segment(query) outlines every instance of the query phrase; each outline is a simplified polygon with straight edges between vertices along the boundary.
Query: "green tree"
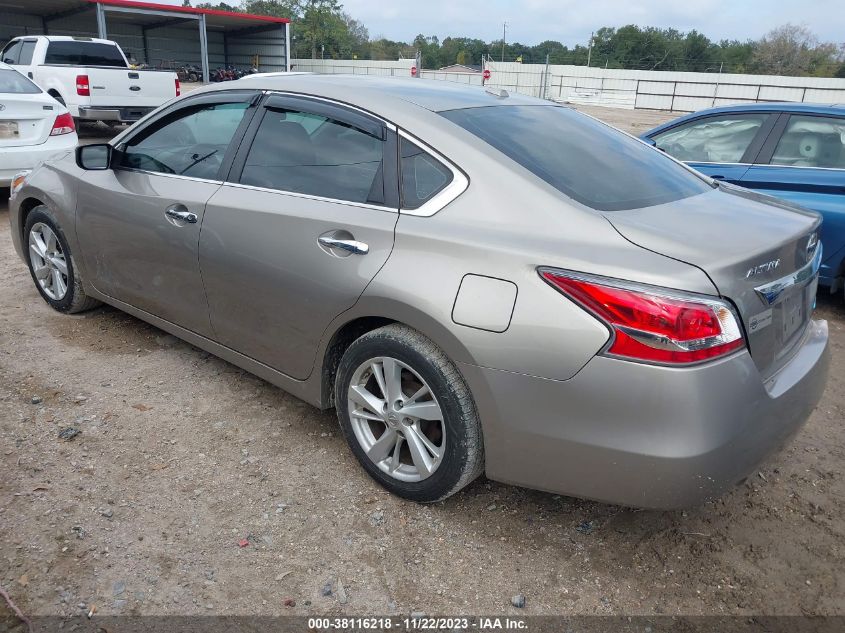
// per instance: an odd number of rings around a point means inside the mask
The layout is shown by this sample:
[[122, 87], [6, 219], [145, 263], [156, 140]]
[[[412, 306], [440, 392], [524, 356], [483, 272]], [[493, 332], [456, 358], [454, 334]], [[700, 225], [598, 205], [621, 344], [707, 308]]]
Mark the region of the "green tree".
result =
[[827, 43], [820, 43], [814, 33], [805, 27], [792, 24], [786, 24], [771, 31], [756, 44], [753, 61], [756, 71], [767, 74], [797, 76], [823, 74], [831, 75], [838, 65], [836, 61], [837, 49], [835, 45]]

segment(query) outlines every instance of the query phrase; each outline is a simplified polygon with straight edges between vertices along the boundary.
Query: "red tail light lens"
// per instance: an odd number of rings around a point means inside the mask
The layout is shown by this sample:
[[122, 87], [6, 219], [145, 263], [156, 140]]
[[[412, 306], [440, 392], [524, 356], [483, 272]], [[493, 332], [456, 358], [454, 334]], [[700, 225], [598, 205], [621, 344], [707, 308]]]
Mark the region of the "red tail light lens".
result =
[[176, 95], [177, 97], [181, 95], [181, 86], [179, 78], [175, 79], [175, 89]]
[[82, 96], [90, 96], [90, 88], [89, 77], [86, 75], [78, 75], [76, 78], [76, 87], [77, 95]]
[[65, 113], [57, 116], [49, 136], [57, 136], [71, 133], [75, 131], [75, 126], [74, 121], [70, 113]]
[[724, 302], [705, 298], [677, 296], [668, 290], [664, 291], [622, 282], [618, 285], [612, 281], [558, 271], [540, 269], [540, 274], [548, 283], [611, 327], [614, 337], [605, 354], [636, 360], [672, 364], [689, 364], [724, 356], [745, 346], [738, 320], [729, 306]]

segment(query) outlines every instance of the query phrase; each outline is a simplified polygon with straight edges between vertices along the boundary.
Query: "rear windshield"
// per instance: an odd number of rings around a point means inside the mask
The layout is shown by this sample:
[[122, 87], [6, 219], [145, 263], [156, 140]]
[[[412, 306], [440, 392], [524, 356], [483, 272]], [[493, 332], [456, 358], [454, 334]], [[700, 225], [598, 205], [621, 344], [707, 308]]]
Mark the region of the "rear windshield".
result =
[[70, 41], [50, 41], [45, 58], [45, 64], [53, 64], [87, 66], [110, 66], [126, 68], [127, 64], [116, 45], [110, 44], [68, 40]]
[[711, 189], [705, 181], [653, 148], [569, 108], [557, 106], [495, 106], [443, 111], [441, 115], [477, 136], [569, 197], [591, 208], [603, 211], [615, 211], [663, 204], [702, 193]]
[[15, 70], [0, 70], [0, 93], [21, 94], [37, 94], [42, 91], [31, 81], [16, 71]]

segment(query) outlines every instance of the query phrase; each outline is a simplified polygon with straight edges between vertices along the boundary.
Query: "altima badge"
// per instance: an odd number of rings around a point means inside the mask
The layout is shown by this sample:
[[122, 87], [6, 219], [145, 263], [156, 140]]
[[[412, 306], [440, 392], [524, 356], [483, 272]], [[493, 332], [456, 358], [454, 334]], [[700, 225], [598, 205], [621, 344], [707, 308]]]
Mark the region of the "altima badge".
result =
[[753, 277], [757, 275], [772, 271], [778, 268], [780, 263], [780, 259], [776, 259], [757, 266], [753, 267], [749, 269], [746, 275], [746, 279]]

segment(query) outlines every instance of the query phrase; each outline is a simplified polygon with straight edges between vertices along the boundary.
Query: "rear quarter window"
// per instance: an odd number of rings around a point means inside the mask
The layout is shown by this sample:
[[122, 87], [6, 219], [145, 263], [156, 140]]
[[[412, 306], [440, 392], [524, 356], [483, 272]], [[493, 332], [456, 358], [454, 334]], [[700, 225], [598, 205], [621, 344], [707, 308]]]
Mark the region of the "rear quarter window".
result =
[[534, 106], [493, 106], [444, 111], [439, 114], [483, 140], [569, 197], [591, 208], [602, 211], [616, 211], [667, 203], [702, 193], [711, 189], [706, 181], [657, 150], [621, 132], [566, 107], [538, 105]]

